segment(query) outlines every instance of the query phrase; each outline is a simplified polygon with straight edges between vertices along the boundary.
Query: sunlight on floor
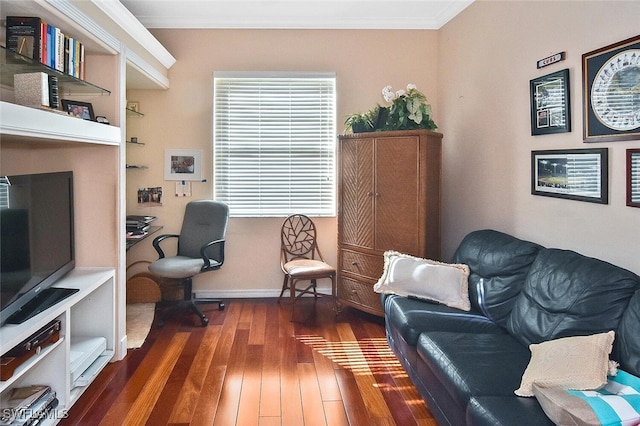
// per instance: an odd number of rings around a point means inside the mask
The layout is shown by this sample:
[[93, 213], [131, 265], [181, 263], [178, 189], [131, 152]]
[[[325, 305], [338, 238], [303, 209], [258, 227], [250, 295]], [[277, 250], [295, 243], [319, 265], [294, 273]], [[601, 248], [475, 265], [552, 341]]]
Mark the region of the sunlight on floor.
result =
[[402, 377], [407, 378], [406, 373], [390, 348], [385, 338], [372, 338], [355, 341], [345, 341], [331, 342], [320, 336], [308, 335], [303, 336], [298, 336], [297, 339], [341, 366], [351, 371], [355, 374], [374, 374], [379, 373], [390, 374], [396, 378]]

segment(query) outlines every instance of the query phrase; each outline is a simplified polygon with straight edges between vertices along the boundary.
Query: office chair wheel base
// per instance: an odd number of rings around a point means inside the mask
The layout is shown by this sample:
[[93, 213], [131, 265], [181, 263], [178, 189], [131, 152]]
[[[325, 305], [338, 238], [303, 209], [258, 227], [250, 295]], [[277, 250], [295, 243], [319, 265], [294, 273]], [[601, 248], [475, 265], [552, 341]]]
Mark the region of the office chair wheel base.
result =
[[219, 309], [220, 311], [224, 310], [225, 306], [225, 304], [223, 303], [219, 303]]
[[209, 319], [205, 317], [204, 317], [202, 318], [201, 319], [201, 324], [204, 328], [205, 327], [208, 325], [209, 321]]

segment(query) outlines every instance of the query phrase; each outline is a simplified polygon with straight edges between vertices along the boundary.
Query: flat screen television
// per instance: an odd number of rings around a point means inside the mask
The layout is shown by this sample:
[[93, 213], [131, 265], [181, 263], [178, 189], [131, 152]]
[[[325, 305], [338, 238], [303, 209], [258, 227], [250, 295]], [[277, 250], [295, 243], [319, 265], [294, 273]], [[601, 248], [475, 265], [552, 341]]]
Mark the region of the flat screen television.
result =
[[[20, 322], [39, 312], [40, 302], [36, 303], [54, 283], [75, 267], [74, 247], [73, 173], [68, 171], [50, 173], [4, 176], [0, 180], [0, 324]], [[45, 299], [60, 297], [48, 295]], [[25, 310], [35, 311], [30, 313]]]

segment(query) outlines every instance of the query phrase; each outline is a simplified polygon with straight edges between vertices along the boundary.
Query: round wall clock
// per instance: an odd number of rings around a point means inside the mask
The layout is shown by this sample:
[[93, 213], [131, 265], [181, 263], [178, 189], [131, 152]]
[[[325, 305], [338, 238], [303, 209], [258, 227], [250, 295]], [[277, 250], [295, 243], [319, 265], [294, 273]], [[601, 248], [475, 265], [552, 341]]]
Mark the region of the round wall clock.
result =
[[595, 76], [591, 92], [591, 102], [594, 113], [600, 122], [611, 129], [622, 131], [640, 128], [640, 49], [630, 49], [616, 55], [609, 59], [598, 71]]

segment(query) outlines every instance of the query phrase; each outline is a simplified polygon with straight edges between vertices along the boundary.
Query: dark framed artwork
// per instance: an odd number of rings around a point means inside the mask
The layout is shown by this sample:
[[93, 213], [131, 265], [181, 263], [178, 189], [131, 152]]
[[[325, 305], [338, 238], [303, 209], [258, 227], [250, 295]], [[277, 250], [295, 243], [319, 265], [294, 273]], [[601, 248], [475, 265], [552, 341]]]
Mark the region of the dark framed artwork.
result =
[[640, 207], [640, 149], [627, 149], [626, 153], [627, 161], [627, 206], [634, 207]]
[[640, 35], [587, 53], [582, 55], [583, 99], [583, 134], [584, 142], [598, 142], [636, 139], [640, 138], [640, 73]]
[[604, 204], [608, 204], [608, 148], [594, 149], [547, 150], [537, 151], [532, 151], [531, 158], [531, 194]]
[[537, 78], [530, 81], [531, 123], [531, 135], [537, 135], [567, 132], [571, 131], [570, 106], [569, 70], [565, 69], [560, 71]]
[[93, 109], [92, 104], [90, 103], [78, 101], [62, 99], [62, 108], [70, 115], [87, 120], [94, 121], [96, 120]]

